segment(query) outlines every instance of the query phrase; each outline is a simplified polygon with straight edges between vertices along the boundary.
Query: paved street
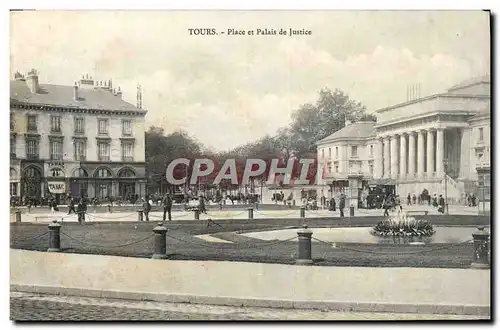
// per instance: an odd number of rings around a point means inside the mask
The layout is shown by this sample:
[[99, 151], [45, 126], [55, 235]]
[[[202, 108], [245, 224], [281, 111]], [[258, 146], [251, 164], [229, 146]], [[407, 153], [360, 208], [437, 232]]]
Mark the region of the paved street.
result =
[[337, 311], [328, 311], [258, 308], [227, 307], [223, 306], [165, 303], [104, 299], [79, 297], [57, 296], [10, 292], [10, 316], [11, 320], [23, 321], [46, 320], [63, 320], [67, 321], [88, 320], [235, 320], [369, 320], [472, 320], [487, 319], [487, 317], [454, 315], [420, 314], [386, 313], [361, 313]]
[[[21, 222], [40, 223], [49, 223], [55, 220], [69, 222], [77, 222], [77, 216], [74, 214], [69, 215], [63, 212], [51, 212], [45, 209], [34, 209], [29, 213], [23, 213], [21, 217]], [[87, 218], [87, 222], [112, 221], [128, 221], [133, 222], [138, 220], [137, 211], [125, 212], [101, 213], [94, 213], [90, 208]], [[208, 210], [208, 214], [200, 214], [200, 220], [210, 219], [215, 220], [248, 219], [248, 209], [244, 209]], [[279, 218], [298, 218], [300, 215], [300, 209], [271, 210], [267, 210], [265, 205], [261, 205], [261, 209], [254, 209], [254, 219]], [[459, 205], [450, 205], [449, 209], [449, 213], [453, 215], [478, 215], [478, 209]], [[324, 209], [322, 210], [306, 210], [306, 218], [326, 217], [339, 218], [339, 211], [333, 212]], [[172, 221], [179, 221], [194, 220], [194, 212], [177, 211], [172, 211]], [[431, 214], [439, 215], [437, 208], [426, 205], [413, 205], [404, 207], [405, 210], [410, 210], [427, 211]], [[355, 216], [381, 216], [384, 210], [377, 210], [355, 209]], [[162, 212], [150, 212], [150, 221], [161, 221], [163, 216]], [[15, 221], [15, 215], [11, 213], [10, 222]], [[349, 212], [346, 208], [344, 216], [349, 217]]]

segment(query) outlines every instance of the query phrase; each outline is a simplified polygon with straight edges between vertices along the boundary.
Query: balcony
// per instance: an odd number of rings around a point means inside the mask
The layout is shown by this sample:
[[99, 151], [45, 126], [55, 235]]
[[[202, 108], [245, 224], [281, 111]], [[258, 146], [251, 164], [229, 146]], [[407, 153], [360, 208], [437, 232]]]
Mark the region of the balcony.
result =
[[98, 156], [98, 160], [101, 161], [108, 161], [109, 163], [110, 159], [110, 156]]
[[26, 157], [27, 160], [39, 160], [39, 155], [37, 154], [27, 154]]
[[27, 128], [27, 132], [32, 133], [36, 133], [38, 132], [37, 127], [36, 125], [28, 125]]
[[122, 162], [133, 162], [133, 157], [131, 156], [122, 156]]
[[86, 160], [86, 156], [84, 155], [79, 155], [75, 154], [74, 156], [74, 160], [77, 161], [84, 161]]

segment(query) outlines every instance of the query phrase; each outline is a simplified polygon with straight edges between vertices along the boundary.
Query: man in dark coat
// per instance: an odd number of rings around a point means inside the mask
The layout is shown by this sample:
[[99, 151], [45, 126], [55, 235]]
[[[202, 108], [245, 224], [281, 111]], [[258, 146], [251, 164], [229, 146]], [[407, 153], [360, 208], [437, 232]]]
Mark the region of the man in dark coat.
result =
[[81, 224], [83, 224], [85, 220], [85, 217], [86, 207], [84, 202], [83, 199], [80, 199], [78, 204], [77, 206], [78, 222]]
[[149, 221], [149, 214], [151, 210], [152, 207], [149, 201], [149, 199], [150, 198], [146, 197], [142, 204], [144, 217], [145, 217], [145, 221]]
[[344, 194], [341, 194], [341, 196], [339, 200], [339, 205], [340, 217], [343, 218], [344, 216], [345, 201], [345, 197]]
[[334, 197], [331, 197], [329, 205], [329, 211], [334, 211], [335, 213], [336, 209], [336, 203]]
[[200, 195], [199, 198], [199, 209], [200, 213], [208, 214], [207, 213], [206, 207], [205, 203], [205, 199], [204, 196]]
[[169, 193], [167, 193], [162, 200], [163, 212], [163, 221], [166, 221], [166, 216], [168, 212], [168, 220], [172, 222], [171, 213], [173, 201]]
[[443, 213], [444, 213], [445, 203], [445, 201], [443, 197], [441, 196], [443, 195], [439, 195], [439, 200], [438, 204], [439, 204], [438, 212]]

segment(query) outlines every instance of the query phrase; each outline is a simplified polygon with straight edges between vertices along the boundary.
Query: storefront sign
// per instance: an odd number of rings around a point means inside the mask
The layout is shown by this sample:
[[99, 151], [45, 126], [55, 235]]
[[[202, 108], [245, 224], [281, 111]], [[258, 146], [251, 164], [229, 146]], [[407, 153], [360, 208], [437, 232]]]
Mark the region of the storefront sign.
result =
[[66, 189], [65, 182], [48, 182], [48, 186], [49, 190], [50, 193], [59, 194], [65, 193], [66, 191]]

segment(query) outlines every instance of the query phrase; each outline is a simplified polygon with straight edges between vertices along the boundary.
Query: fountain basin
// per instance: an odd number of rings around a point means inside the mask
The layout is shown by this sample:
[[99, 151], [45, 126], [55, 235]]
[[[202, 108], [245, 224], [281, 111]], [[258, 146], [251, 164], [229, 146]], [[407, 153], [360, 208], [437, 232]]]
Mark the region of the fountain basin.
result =
[[[473, 226], [469, 227], [460, 226], [454, 227], [438, 226], [434, 226], [435, 234], [429, 237], [395, 237], [389, 236], [383, 237], [370, 234], [372, 227], [346, 227], [324, 228], [309, 228], [313, 233], [313, 237], [325, 242], [346, 243], [381, 244], [401, 244], [422, 243], [426, 244], [437, 243], [446, 244], [461, 243], [472, 239], [472, 234], [477, 228]], [[283, 229], [279, 230], [256, 232], [251, 232], [239, 234], [248, 237], [263, 240], [286, 240], [297, 235], [297, 229]], [[486, 227], [488, 231], [490, 227]]]

